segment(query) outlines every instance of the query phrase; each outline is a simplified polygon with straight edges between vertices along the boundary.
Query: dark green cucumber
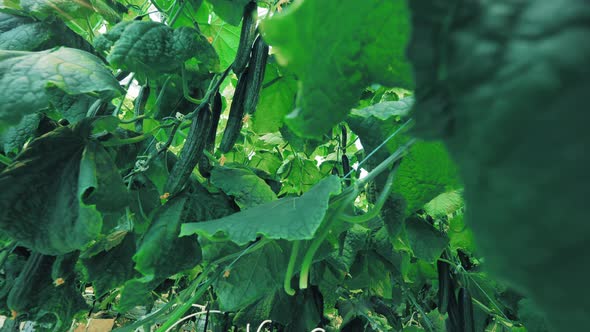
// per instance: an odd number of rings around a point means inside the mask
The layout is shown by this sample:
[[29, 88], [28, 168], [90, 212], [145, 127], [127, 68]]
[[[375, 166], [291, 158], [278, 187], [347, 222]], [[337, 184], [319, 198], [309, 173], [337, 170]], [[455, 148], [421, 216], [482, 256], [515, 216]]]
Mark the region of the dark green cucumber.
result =
[[451, 279], [449, 283], [449, 299], [447, 313], [448, 311], [448, 318], [452, 327], [454, 327], [449, 331], [463, 331], [460, 330], [462, 326], [460, 310], [456, 297], [455, 291], [455, 287]]
[[252, 48], [256, 35], [256, 24], [258, 16], [257, 13], [257, 5], [255, 1], [251, 1], [245, 6], [243, 16], [241, 32], [237, 53], [232, 68], [235, 74], [239, 74], [243, 72], [250, 58]]
[[[451, 296], [453, 296], [450, 291], [451, 291], [451, 285], [449, 264], [446, 262], [439, 259], [437, 262], [438, 279], [439, 283], [438, 298], [438, 310], [441, 314], [445, 314], [447, 311]], [[444, 254], [441, 258], [445, 257]]]
[[340, 126], [341, 130], [341, 149], [343, 154], [346, 154], [347, 143], [348, 141], [347, 133], [347, 129], [345, 125], [342, 125]]
[[164, 192], [174, 195], [180, 192], [190, 177], [193, 170], [203, 155], [203, 151], [205, 147], [209, 133], [212, 115], [211, 109], [209, 104], [202, 104], [203, 107], [200, 106], [196, 117], [191, 124], [185, 143], [180, 153], [180, 157], [174, 166], [164, 186]]
[[248, 75], [245, 95], [244, 104], [245, 114], [252, 114], [255, 112], [264, 78], [265, 71], [269, 50], [269, 46], [264, 41], [261, 36], [258, 36], [254, 44], [251, 57], [248, 66]]
[[[217, 129], [222, 111], [222, 101], [221, 94], [217, 92], [213, 100], [212, 105], [212, 111], [211, 124], [205, 147], [205, 150], [211, 153], [215, 152], [214, 151]], [[208, 178], [210, 177], [210, 173], [212, 166], [207, 156], [202, 156], [200, 161], [198, 165], [199, 171], [203, 177]]]
[[462, 325], [462, 331], [467, 332], [475, 332], [475, 327], [473, 313], [473, 307], [472, 298], [469, 292], [466, 288], [461, 288], [458, 295], [459, 299], [458, 303], [459, 309], [459, 320]]
[[12, 312], [14, 317], [27, 311], [37, 304], [38, 299], [38, 295], [44, 287], [51, 286], [51, 275], [52, 267], [55, 257], [42, 254], [34, 251], [27, 260], [22, 270], [19, 274], [7, 297], [7, 306]]
[[[346, 154], [343, 154], [342, 157], [342, 164], [343, 176], [344, 176], [348, 175], [351, 169], [350, 166], [350, 162]], [[346, 185], [350, 185], [350, 177], [348, 177], [345, 181]]]
[[[150, 87], [146, 84], [140, 88], [138, 95], [134, 102], [134, 117], [141, 117], [144, 113], [145, 107], [150, 94]], [[135, 131], [141, 133], [143, 130], [143, 120], [140, 119], [135, 122]]]
[[247, 85], [247, 79], [249, 68], [246, 68], [239, 77], [232, 101], [227, 122], [220, 145], [219, 150], [223, 153], [229, 152], [235, 144], [240, 133], [243, 123], [245, 96]]

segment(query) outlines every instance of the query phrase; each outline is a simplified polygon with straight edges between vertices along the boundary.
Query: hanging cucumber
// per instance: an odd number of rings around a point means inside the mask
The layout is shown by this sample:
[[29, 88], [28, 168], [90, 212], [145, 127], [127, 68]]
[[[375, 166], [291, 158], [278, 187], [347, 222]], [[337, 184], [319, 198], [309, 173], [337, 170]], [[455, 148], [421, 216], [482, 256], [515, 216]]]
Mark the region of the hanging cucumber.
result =
[[203, 151], [208, 137], [211, 123], [212, 113], [209, 103], [203, 103], [197, 109], [197, 115], [191, 124], [185, 143], [181, 151], [180, 156], [177, 162], [174, 166], [164, 186], [164, 192], [173, 195], [181, 191], [188, 180], [193, 170], [203, 155]]
[[437, 262], [438, 279], [439, 283], [438, 298], [438, 310], [441, 314], [445, 314], [448, 310], [449, 300], [450, 296], [455, 296], [450, 293], [451, 289], [450, 282], [451, 284], [450, 275], [450, 268], [448, 262], [441, 260], [446, 258], [446, 255], [443, 253], [442, 257]]
[[[214, 151], [217, 129], [222, 111], [222, 100], [221, 95], [218, 91], [213, 99], [212, 106], [211, 123], [210, 128], [205, 146], [205, 150], [211, 153]], [[208, 178], [210, 177], [210, 172], [212, 167], [208, 157], [203, 155], [200, 160], [198, 165], [199, 171], [203, 177]]]
[[[144, 113], [145, 107], [150, 94], [150, 88], [148, 84], [142, 86], [134, 102], [134, 117], [137, 118], [145, 114]], [[140, 133], [143, 132], [143, 121], [144, 120], [140, 119], [135, 122], [135, 131]]]
[[473, 307], [472, 298], [469, 292], [466, 288], [461, 288], [458, 295], [459, 297], [459, 319], [462, 325], [462, 331], [467, 332], [475, 332], [475, 327], [473, 313]]
[[251, 1], [245, 6], [243, 16], [241, 32], [237, 53], [232, 68], [235, 74], [239, 74], [243, 72], [250, 58], [252, 48], [256, 35], [256, 24], [258, 16], [257, 11], [257, 5], [255, 1]]
[[222, 153], [227, 153], [233, 148], [239, 136], [243, 123], [245, 96], [247, 85], [247, 79], [249, 68], [246, 68], [244, 72], [240, 75], [234, 94], [229, 113], [228, 119], [219, 149]]
[[250, 60], [248, 66], [248, 75], [244, 103], [244, 109], [246, 114], [252, 114], [255, 112], [264, 78], [266, 64], [268, 59], [269, 47], [264, 41], [260, 35], [259, 35], [254, 43]]

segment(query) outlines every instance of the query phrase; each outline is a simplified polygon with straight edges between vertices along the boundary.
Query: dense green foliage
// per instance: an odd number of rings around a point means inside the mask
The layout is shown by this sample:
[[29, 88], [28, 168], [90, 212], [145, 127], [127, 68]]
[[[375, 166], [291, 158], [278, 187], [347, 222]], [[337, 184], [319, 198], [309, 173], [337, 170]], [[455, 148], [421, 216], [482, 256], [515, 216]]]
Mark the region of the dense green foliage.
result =
[[275, 331], [309, 331], [317, 327], [327, 331], [582, 331], [590, 324], [585, 241], [590, 235], [583, 210], [590, 162], [583, 149], [590, 141], [582, 108], [589, 85], [588, 11], [582, 0], [476, 2], [436, 0], [293, 0], [6, 0], [0, 2], [0, 314], [10, 317], [9, 322], [33, 321], [38, 331], [65, 331], [98, 313], [117, 318], [117, 331], [133, 331], [141, 327], [163, 332], [183, 326], [196, 331], [246, 330], [270, 320]]

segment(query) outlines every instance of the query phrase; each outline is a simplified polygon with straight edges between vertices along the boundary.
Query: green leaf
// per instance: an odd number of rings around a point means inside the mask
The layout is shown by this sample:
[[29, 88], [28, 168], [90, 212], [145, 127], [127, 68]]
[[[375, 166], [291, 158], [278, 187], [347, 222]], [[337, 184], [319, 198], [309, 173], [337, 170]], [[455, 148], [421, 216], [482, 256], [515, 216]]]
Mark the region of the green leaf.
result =
[[188, 196], [177, 196], [169, 201], [157, 211], [151, 224], [138, 247], [137, 252], [132, 258], [136, 262], [135, 269], [141, 272], [148, 280], [166, 277], [186, 269], [190, 269], [198, 264], [202, 258], [199, 244], [195, 236], [179, 238], [180, 226], [183, 221], [183, 214], [187, 204], [190, 204]]
[[[413, 102], [413, 97], [407, 97], [400, 100], [384, 102], [376, 104], [357, 110], [353, 110], [346, 120], [351, 130], [360, 138], [365, 154], [373, 153], [372, 157], [369, 159], [363, 167], [369, 171], [389, 156], [389, 154], [397, 150], [401, 144], [408, 139], [407, 135], [402, 135], [398, 133], [403, 123], [401, 122], [410, 112]], [[382, 187], [386, 180], [387, 174], [384, 173], [378, 176], [375, 181], [375, 188], [378, 192], [383, 189]], [[393, 134], [397, 135], [394, 139], [390, 139], [385, 145], [385, 148], [375, 151], [375, 149], [388, 139]]]
[[173, 29], [162, 23], [150, 21], [125, 21], [118, 24], [106, 33], [95, 38], [95, 46], [99, 51], [108, 52], [107, 61], [115, 67], [135, 72], [148, 74], [169, 73], [178, 72], [183, 63], [192, 58], [196, 58], [206, 71], [219, 71], [219, 59], [214, 49], [200, 32], [192, 28], [184, 27]]
[[2, 143], [2, 147], [5, 154], [18, 153], [26, 141], [33, 136], [37, 129], [42, 116], [36, 113], [24, 116], [20, 123], [16, 126], [10, 127], [7, 131], [0, 135], [0, 143]]
[[[587, 150], [590, 134], [585, 125], [590, 118], [588, 113], [579, 111], [587, 102], [587, 92], [590, 88], [590, 70], [586, 64], [590, 54], [587, 44], [588, 25], [570, 30], [562, 27], [575, 26], [586, 16], [586, 6], [582, 2], [568, 1], [568, 13], [560, 12], [556, 6], [545, 2], [507, 3], [499, 14], [495, 3], [485, 2], [473, 7], [464, 7], [453, 1], [444, 2], [412, 1], [414, 33], [408, 52], [416, 71], [417, 88], [415, 109], [416, 133], [425, 138], [442, 139], [457, 162], [465, 185], [466, 223], [473, 231], [479, 253], [486, 258], [486, 265], [491, 273], [507, 281], [538, 304], [555, 330], [572, 331], [583, 330], [590, 326], [590, 317], [584, 308], [590, 307], [590, 287], [579, 287], [587, 282], [588, 267], [575, 258], [585, 256], [590, 230], [587, 213], [590, 155]], [[563, 53], [564, 49], [577, 49], [572, 53]], [[492, 30], [496, 37], [487, 37]], [[423, 52], [426, 46], [432, 51]]]
[[15, 124], [26, 114], [30, 114], [47, 107], [49, 103], [47, 92], [47, 87], [56, 87], [71, 95], [75, 95], [98, 92], [102, 98], [107, 99], [119, 94], [122, 90], [118, 82], [97, 57], [83, 51], [63, 47], [40, 52], [0, 51], [0, 99], [4, 101], [0, 106], [0, 123]]
[[449, 220], [449, 225], [448, 236], [450, 240], [450, 245], [452, 250], [462, 249], [472, 253], [476, 251], [476, 245], [473, 233], [465, 224], [464, 216], [465, 215], [461, 214]]
[[[19, 276], [15, 285], [12, 289], [8, 300], [9, 306], [19, 314], [27, 315], [30, 320], [37, 321], [43, 320], [51, 325], [51, 330], [56, 331], [67, 331], [70, 327], [73, 316], [82, 310], [87, 309], [85, 302], [77, 288], [74, 279], [66, 279], [64, 284], [58, 285], [54, 284], [52, 277], [52, 265], [59, 262], [59, 256], [56, 262], [56, 257], [43, 255], [32, 270], [28, 271], [23, 270]], [[39, 253], [33, 253], [29, 259], [33, 259]], [[74, 275], [75, 271], [70, 271], [70, 275]], [[68, 267], [73, 268], [73, 264]]]
[[357, 256], [357, 252], [362, 250], [366, 250], [369, 242], [370, 233], [370, 229], [364, 227], [359, 225], [355, 225], [347, 231], [345, 239], [342, 248], [336, 257], [340, 262], [344, 263], [345, 269], [348, 272], [353, 264]]
[[0, 13], [0, 49], [6, 50], [29, 51], [39, 51], [48, 49], [58, 46], [63, 46], [80, 49], [89, 52], [94, 52], [92, 46], [83, 38], [75, 33], [59, 20], [48, 22], [40, 22], [28, 17], [22, 16], [12, 15], [5, 13]]
[[392, 273], [385, 263], [383, 259], [375, 253], [371, 251], [366, 251], [359, 254], [352, 265], [350, 271], [351, 279], [346, 280], [345, 284], [351, 289], [363, 289], [368, 291], [369, 293], [374, 294], [386, 299], [391, 299], [392, 289]]
[[213, 285], [219, 300], [220, 310], [227, 311], [232, 311], [240, 309], [260, 299], [264, 296], [282, 287], [282, 277], [286, 268], [287, 256], [276, 243], [271, 242], [261, 249], [240, 258], [231, 268], [227, 277], [220, 277]]
[[181, 230], [181, 237], [197, 233], [208, 238], [216, 238], [218, 232], [223, 233], [224, 237], [238, 244], [243, 245], [254, 240], [260, 235], [273, 239], [301, 240], [306, 239], [311, 239], [324, 218], [327, 210], [330, 197], [339, 193], [341, 189], [339, 179], [333, 176], [326, 178], [300, 197], [288, 197], [260, 205], [220, 219], [204, 222], [183, 224]]
[[114, 1], [106, 0], [68, 1], [70, 0], [20, 0], [20, 4], [23, 10], [37, 18], [44, 20], [49, 20], [54, 16], [58, 16], [65, 21], [77, 19], [86, 19], [96, 12], [111, 23], [115, 23], [121, 20], [120, 14], [116, 11], [117, 5]]
[[278, 172], [284, 179], [284, 186], [281, 192], [299, 194], [307, 191], [322, 180], [323, 174], [321, 174], [316, 161], [314, 160], [305, 159], [298, 155], [291, 155], [287, 160], [283, 161], [283, 165], [279, 168]]
[[253, 130], [259, 134], [272, 133], [277, 132], [283, 125], [285, 116], [292, 111], [295, 105], [295, 98], [297, 90], [297, 82], [292, 75], [281, 72], [276, 63], [269, 62], [266, 68], [264, 81], [256, 111], [252, 118]]
[[407, 117], [414, 102], [414, 98], [410, 96], [398, 101], [388, 101], [379, 103], [360, 109], [356, 109], [352, 110], [349, 116], [352, 118], [359, 117], [364, 119], [371, 118], [382, 122], [389, 121], [392, 119]]
[[88, 2], [61, 0], [20, 0], [20, 5], [24, 11], [34, 16], [43, 20], [53, 16], [59, 15], [68, 20], [75, 19], [84, 18], [88, 16], [93, 12], [92, 8]]
[[435, 218], [444, 217], [455, 213], [464, 207], [464, 203], [462, 195], [462, 192], [458, 190], [453, 190], [455, 191], [446, 192], [439, 195], [426, 204], [424, 207], [425, 212], [429, 215]]
[[[0, 184], [5, 190], [0, 191], [0, 228], [25, 246], [46, 254], [62, 254], [83, 248], [101, 232], [102, 219], [97, 207], [109, 210], [124, 206], [126, 202], [124, 194], [116, 188], [122, 188], [120, 176], [114, 173], [114, 166], [107, 152], [95, 142], [86, 142], [90, 129], [88, 122], [82, 122], [79, 126], [59, 128], [34, 141], [15, 159], [14, 163], [0, 174]], [[112, 196], [107, 194], [114, 189]]]
[[129, 233], [124, 236], [123, 242], [113, 248], [103, 251], [89, 258], [81, 259], [81, 262], [85, 269], [88, 276], [88, 281], [92, 282], [95, 294], [99, 297], [113, 289], [121, 286], [127, 281], [138, 275], [134, 268], [134, 264], [132, 257], [136, 250], [135, 236], [133, 233]]
[[405, 59], [405, 49], [410, 32], [409, 13], [404, 0], [388, 1], [371, 0], [360, 3], [354, 0], [308, 0], [298, 2], [283, 13], [261, 22], [261, 29], [267, 42], [271, 45], [276, 53], [278, 61], [296, 74], [300, 81], [297, 108], [287, 118], [287, 124], [300, 136], [319, 138], [345, 117], [358, 100], [364, 87], [372, 83], [408, 88], [412, 87], [412, 77], [410, 68]]
[[83, 203], [90, 205], [95, 205], [98, 210], [102, 212], [113, 212], [122, 210], [128, 205], [129, 201], [128, 191], [116, 166], [114, 161], [105, 149], [98, 143], [93, 141], [89, 141], [81, 156], [80, 165], [79, 181], [93, 190], [84, 192]]
[[60, 115], [63, 118], [67, 120], [71, 124], [77, 123], [85, 118], [90, 108], [97, 99], [86, 95], [70, 95], [57, 88], [48, 88], [46, 91], [51, 105]]
[[153, 299], [152, 290], [158, 286], [162, 281], [161, 279], [148, 281], [144, 278], [135, 278], [127, 281], [121, 290], [119, 302], [116, 305], [116, 310], [120, 312], [126, 312], [139, 305], [149, 305], [153, 303]]
[[215, 13], [220, 17], [226, 22], [230, 24], [235, 26], [239, 25], [243, 15], [245, 5], [252, 0], [206, 0], [213, 5]]
[[456, 166], [449, 156], [444, 145], [438, 143], [421, 142], [414, 144], [407, 155], [403, 158], [401, 163], [397, 170], [393, 186], [393, 192], [401, 194], [405, 199], [407, 203], [406, 214], [408, 215], [423, 207], [428, 202], [443, 192], [460, 187]]
[[445, 236], [426, 221], [420, 218], [411, 217], [406, 219], [405, 224], [405, 232], [414, 255], [416, 257], [430, 263], [434, 263], [439, 257], [450, 241]]
[[215, 166], [211, 172], [210, 180], [213, 185], [219, 188], [228, 195], [234, 197], [236, 204], [242, 209], [247, 209], [258, 205], [276, 200], [276, 195], [264, 180], [259, 177], [253, 172], [247, 168], [239, 167]]
[[[201, 32], [205, 35], [219, 55], [220, 63], [220, 68], [228, 68], [233, 62], [237, 53], [240, 35], [240, 28], [229, 24], [222, 20], [219, 16], [212, 14], [211, 18], [209, 23], [209, 12], [207, 15], [200, 19], [205, 22], [199, 22], [199, 27], [201, 28]], [[205, 6], [200, 7], [204, 8]]]
[[248, 165], [254, 167], [267, 173], [272, 176], [276, 175], [278, 170], [281, 166], [282, 162], [279, 156], [271, 151], [262, 150], [260, 151], [256, 151], [255, 155], [252, 156]]

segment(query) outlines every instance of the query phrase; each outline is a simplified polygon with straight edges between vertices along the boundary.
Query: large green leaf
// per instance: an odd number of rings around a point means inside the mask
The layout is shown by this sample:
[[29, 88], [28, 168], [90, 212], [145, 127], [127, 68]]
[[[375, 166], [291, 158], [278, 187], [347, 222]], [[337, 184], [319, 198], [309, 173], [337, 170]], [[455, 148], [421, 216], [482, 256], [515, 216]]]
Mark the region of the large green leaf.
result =
[[[458, 188], [460, 184], [458, 178], [456, 167], [442, 144], [438, 143], [417, 142], [403, 159], [396, 172], [393, 189], [395, 193], [400, 194], [406, 201], [406, 215], [416, 211], [438, 195], [448, 190]], [[370, 164], [372, 165], [386, 158], [389, 152], [395, 151], [404, 141], [408, 140], [408, 136], [398, 132], [402, 125], [400, 121], [403, 117], [407, 116], [414, 102], [414, 97], [407, 97], [398, 101], [383, 102], [358, 110], [353, 110], [347, 120], [350, 127], [359, 137], [367, 152], [372, 152], [391, 135], [397, 133], [395, 137], [386, 144], [386, 149], [379, 150], [371, 157]], [[384, 177], [377, 177], [379, 189]]]
[[249, 169], [241, 167], [227, 167], [217, 166], [212, 169], [210, 179], [211, 183], [219, 188], [228, 195], [234, 197], [236, 203], [242, 210], [275, 200], [277, 199], [276, 195], [266, 182]]
[[192, 193], [187, 193], [174, 197], [157, 211], [133, 258], [136, 263], [135, 268], [145, 276], [144, 281], [154, 280], [165, 278], [177, 273], [194, 267], [202, 260], [201, 248], [196, 235], [179, 238], [181, 224], [188, 221], [204, 221], [223, 217], [235, 212], [226, 197], [222, 195], [214, 195], [210, 193], [203, 187], [197, 186]]
[[235, 26], [239, 25], [243, 15], [245, 5], [252, 0], [206, 0], [212, 4], [214, 9], [215, 13], [228, 23]]
[[589, 270], [582, 257], [587, 257], [590, 232], [587, 211], [590, 156], [587, 152], [590, 134], [586, 127], [590, 114], [584, 111], [590, 86], [590, 44], [586, 41], [590, 27], [586, 22], [589, 9], [583, 1], [566, 0], [557, 2], [534, 1], [506, 2], [499, 7], [497, 2], [480, 2], [472, 6], [464, 6], [457, 1], [412, 1], [413, 17], [413, 35], [409, 50], [409, 56], [415, 67], [417, 85], [415, 111], [416, 131], [421, 137], [443, 139], [459, 167], [465, 185], [466, 223], [473, 230], [477, 246], [491, 272], [509, 282], [537, 303], [557, 332], [583, 330], [590, 326], [590, 288], [586, 287]]
[[201, 259], [201, 251], [196, 236], [178, 238], [180, 230], [180, 226], [183, 221], [183, 212], [188, 202], [188, 196], [177, 196], [171, 200], [157, 212], [151, 224], [143, 238], [133, 259], [136, 263], [135, 268], [149, 279], [157, 277], [167, 277], [182, 270], [191, 268], [197, 265]]
[[33, 136], [39, 125], [41, 118], [40, 114], [35, 113], [24, 116], [19, 124], [11, 127], [2, 134], [0, 132], [0, 149], [3, 149], [4, 153], [7, 154], [18, 152], [22, 148], [24, 143]]
[[4, 51], [0, 49], [0, 98], [3, 102], [0, 106], [0, 126], [4, 124], [15, 124], [25, 115], [41, 110], [49, 105], [47, 87], [56, 87], [71, 95], [75, 95], [98, 92], [102, 97], [107, 99], [119, 94], [122, 90], [118, 82], [111, 73], [102, 63], [100, 59], [86, 52], [74, 49], [63, 47], [40, 52]]
[[421, 208], [427, 203], [440, 194], [452, 189], [456, 189], [461, 185], [459, 181], [455, 164], [450, 158], [444, 146], [440, 143], [422, 142], [418, 142], [411, 148], [409, 153], [405, 156], [397, 170], [393, 186], [393, 191], [402, 195], [407, 202], [406, 213], [409, 214]]
[[412, 217], [406, 219], [404, 224], [405, 228], [405, 234], [407, 238], [414, 255], [418, 258], [430, 263], [434, 263], [440, 256], [443, 250], [445, 249], [449, 242], [448, 238], [426, 221], [420, 218]]
[[333, 176], [326, 178], [300, 197], [287, 197], [257, 206], [223, 218], [205, 222], [183, 224], [181, 230], [181, 237], [197, 233], [209, 238], [215, 238], [218, 232], [223, 233], [223, 237], [242, 245], [254, 240], [260, 235], [273, 239], [301, 240], [312, 238], [323, 220], [328, 208], [328, 203], [331, 196], [340, 193], [341, 188], [339, 179]]
[[92, 49], [89, 43], [85, 41], [82, 37], [76, 34], [60, 21], [48, 22], [40, 22], [27, 17], [0, 13], [0, 49], [7, 50], [32, 51], [36, 51], [48, 49], [57, 46], [65, 46], [75, 48], [79, 48], [88, 51]]
[[95, 43], [96, 50], [108, 52], [107, 60], [114, 67], [146, 74], [170, 73], [179, 71], [181, 65], [186, 61], [192, 58], [196, 58], [206, 71], [218, 71], [219, 59], [214, 49], [204, 36], [196, 29], [185, 27], [173, 29], [162, 23], [150, 21], [125, 21], [118, 24], [106, 33], [96, 38]]
[[74, 124], [85, 118], [93, 103], [98, 99], [87, 95], [70, 95], [57, 88], [48, 88], [46, 92], [49, 98], [49, 102], [54, 110], [58, 112], [62, 119], [66, 119], [70, 124]]
[[[34, 321], [43, 321], [50, 324], [52, 331], [67, 331], [70, 327], [73, 316], [80, 311], [86, 309], [86, 304], [79, 291], [73, 278], [61, 280], [64, 282], [54, 283], [52, 276], [52, 271], [59, 262], [61, 257], [55, 257], [36, 253], [32, 253], [28, 260], [36, 260], [31, 269], [23, 270], [19, 276], [9, 295], [9, 307], [19, 315], [24, 315]], [[70, 275], [74, 276], [73, 264], [68, 264]]]
[[218, 16], [208, 11], [204, 4], [199, 11], [199, 27], [201, 28], [201, 32], [206, 36], [219, 55], [221, 68], [228, 68], [233, 62], [237, 52], [240, 35], [240, 28], [227, 23]]
[[133, 233], [128, 233], [121, 243], [113, 248], [101, 252], [89, 258], [82, 259], [81, 262], [87, 273], [88, 279], [93, 285], [96, 296], [101, 296], [113, 289], [123, 285], [127, 281], [133, 278], [138, 274], [134, 269], [134, 264], [132, 257], [136, 250], [136, 241]]
[[269, 62], [266, 67], [263, 87], [261, 91], [256, 111], [253, 117], [253, 130], [260, 134], [277, 132], [283, 125], [285, 116], [292, 111], [295, 105], [295, 98], [297, 90], [297, 82], [292, 75], [285, 73], [278, 68], [277, 64], [273, 62]]
[[108, 0], [87, 0], [81, 1], [59, 0], [20, 0], [20, 5], [23, 10], [36, 17], [42, 19], [49, 19], [54, 16], [59, 16], [64, 20], [85, 19], [94, 13], [98, 13], [108, 21], [112, 23], [118, 22], [121, 18], [119, 14], [115, 9], [121, 9], [114, 1]]
[[102, 218], [96, 207], [112, 210], [123, 207], [127, 202], [126, 192], [107, 152], [95, 142], [87, 141], [90, 130], [88, 122], [84, 122], [73, 128], [65, 127], [59, 128], [32, 142], [0, 176], [0, 184], [3, 189], [0, 193], [0, 228], [27, 247], [46, 254], [61, 254], [83, 248], [101, 232]]
[[297, 107], [287, 118], [288, 125], [299, 135], [309, 137], [320, 137], [345, 117], [358, 100], [363, 88], [371, 83], [377, 83], [408, 88], [412, 86], [411, 70], [405, 59], [404, 53], [409, 34], [409, 13], [404, 0], [387, 1], [371, 0], [360, 3], [355, 0], [308, 0], [296, 2], [286, 10], [261, 23], [261, 28], [265, 38], [276, 53], [278, 61], [296, 74], [300, 81]]
[[219, 298], [220, 309], [226, 311], [232, 311], [240, 309], [258, 300], [264, 296], [275, 291], [282, 286], [282, 278], [286, 266], [287, 256], [276, 243], [270, 243], [261, 249], [256, 251], [241, 258], [227, 272], [228, 276], [221, 277], [214, 283], [214, 287]]

